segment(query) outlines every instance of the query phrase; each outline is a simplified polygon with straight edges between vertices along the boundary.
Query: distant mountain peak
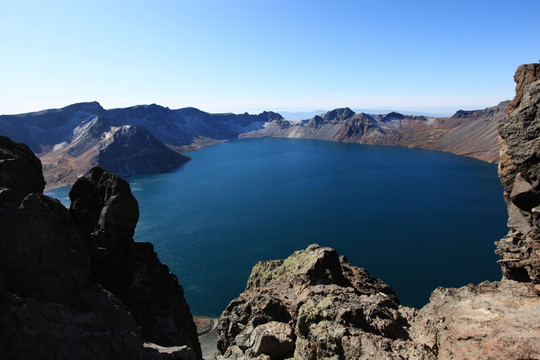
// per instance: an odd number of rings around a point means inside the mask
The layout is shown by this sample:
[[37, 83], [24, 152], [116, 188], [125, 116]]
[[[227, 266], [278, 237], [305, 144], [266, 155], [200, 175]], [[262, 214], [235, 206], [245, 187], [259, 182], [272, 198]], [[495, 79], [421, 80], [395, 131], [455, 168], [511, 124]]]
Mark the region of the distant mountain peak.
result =
[[104, 109], [100, 104], [99, 102], [95, 101], [91, 102], [84, 102], [72, 104], [65, 107], [60, 110], [67, 111], [84, 111], [97, 114], [102, 112]]
[[336, 119], [340, 120], [344, 120], [349, 118], [355, 115], [356, 113], [346, 106], [345, 108], [341, 108], [335, 109], [324, 114], [321, 117], [326, 120]]

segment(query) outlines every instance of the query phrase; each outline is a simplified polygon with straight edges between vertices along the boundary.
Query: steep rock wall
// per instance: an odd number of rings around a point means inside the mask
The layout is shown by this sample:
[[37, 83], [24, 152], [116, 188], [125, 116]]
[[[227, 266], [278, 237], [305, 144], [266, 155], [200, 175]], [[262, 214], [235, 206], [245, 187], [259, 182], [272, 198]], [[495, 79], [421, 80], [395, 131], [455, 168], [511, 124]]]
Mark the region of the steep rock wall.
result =
[[502, 267], [504, 278], [525, 282], [532, 282], [540, 294], [540, 64], [521, 65], [516, 72], [516, 96], [509, 107], [510, 117], [499, 126], [501, 153], [500, 157], [499, 174], [504, 191], [504, 198], [508, 208], [509, 218], [508, 222], [509, 234], [498, 242], [497, 252], [501, 258], [499, 262]]

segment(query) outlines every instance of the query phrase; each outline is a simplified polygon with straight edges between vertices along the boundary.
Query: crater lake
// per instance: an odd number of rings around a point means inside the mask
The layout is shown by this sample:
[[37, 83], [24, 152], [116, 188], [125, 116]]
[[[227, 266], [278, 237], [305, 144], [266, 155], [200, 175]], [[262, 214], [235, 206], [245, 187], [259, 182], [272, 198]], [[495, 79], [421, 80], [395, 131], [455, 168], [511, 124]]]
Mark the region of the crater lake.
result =
[[[365, 145], [314, 140], [265, 138], [261, 139], [239, 139], [189, 152], [192, 160], [175, 172], [136, 176], [127, 179], [139, 203], [140, 215], [134, 240], [152, 242], [160, 258], [177, 276], [194, 315], [217, 317], [236, 296], [243, 292], [252, 267], [259, 261], [283, 258], [314, 243], [334, 248], [353, 265], [366, 268], [372, 276], [382, 279], [392, 287], [403, 305], [420, 307], [427, 303], [430, 294], [437, 286], [454, 287], [502, 278], [493, 244], [506, 234], [506, 211], [496, 165], [446, 153], [394, 147]], [[69, 206], [68, 187], [45, 192]]]

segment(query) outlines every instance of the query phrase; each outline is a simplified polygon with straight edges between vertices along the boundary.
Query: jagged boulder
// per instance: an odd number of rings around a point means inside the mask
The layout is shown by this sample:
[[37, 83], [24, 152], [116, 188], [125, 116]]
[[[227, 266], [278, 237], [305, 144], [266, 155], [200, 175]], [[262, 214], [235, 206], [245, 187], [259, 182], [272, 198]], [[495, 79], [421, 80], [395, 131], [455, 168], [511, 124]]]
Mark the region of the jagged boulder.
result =
[[416, 310], [400, 306], [397, 297], [388, 285], [381, 281], [370, 277], [368, 271], [349, 265], [345, 257], [339, 257], [336, 251], [330, 248], [311, 244], [307, 249], [296, 252], [284, 260], [275, 260], [258, 263], [252, 270], [245, 292], [231, 302], [220, 318], [217, 359], [248, 359], [262, 357], [273, 359], [293, 358], [298, 359], [332, 358], [339, 359], [371, 359], [414, 358], [433, 359], [433, 353], [425, 346], [409, 341], [408, 326]]
[[195, 325], [189, 307], [184, 298], [183, 291], [175, 275], [170, 273], [168, 267], [160, 262], [151, 243], [134, 243], [133, 236], [139, 215], [137, 202], [131, 193], [129, 184], [124, 180], [98, 167], [91, 169], [89, 177], [79, 179], [73, 186], [69, 194], [71, 201], [70, 214], [91, 254], [92, 264], [90, 278], [118, 297], [125, 305], [141, 328], [144, 339], [149, 342], [168, 347], [187, 345], [196, 360], [202, 358]]
[[516, 95], [515, 96], [508, 106], [508, 114], [511, 115], [514, 110], [519, 107], [522, 99], [525, 86], [539, 79], [540, 79], [540, 63], [533, 63], [531, 64], [524, 64], [519, 66], [514, 76], [514, 80], [516, 83], [515, 91]]
[[540, 64], [520, 65], [515, 76], [516, 84], [516, 96], [509, 107], [510, 117], [499, 125], [500, 143], [501, 150], [500, 154], [499, 175], [504, 191], [504, 199], [507, 204], [509, 217], [508, 222], [509, 234], [498, 242], [497, 254], [501, 257], [500, 263], [505, 278], [534, 284], [540, 294]]

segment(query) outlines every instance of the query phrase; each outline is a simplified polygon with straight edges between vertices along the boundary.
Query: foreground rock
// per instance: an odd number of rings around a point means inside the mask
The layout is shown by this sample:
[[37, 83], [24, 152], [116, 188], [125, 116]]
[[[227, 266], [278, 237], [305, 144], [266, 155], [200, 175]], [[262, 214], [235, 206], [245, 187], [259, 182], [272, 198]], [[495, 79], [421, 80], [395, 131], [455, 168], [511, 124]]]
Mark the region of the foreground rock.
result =
[[399, 305], [398, 299], [390, 287], [381, 281], [370, 277], [366, 270], [352, 266], [333, 249], [312, 245], [305, 250], [297, 251], [286, 259], [258, 263], [252, 270], [245, 292], [230, 303], [220, 319], [217, 359], [248, 359], [263, 355], [275, 359], [291, 358], [298, 359], [332, 358], [341, 359], [413, 358], [431, 359], [436, 357], [428, 347], [411, 341], [409, 332], [410, 322], [416, 311]]
[[538, 359], [540, 355], [540, 300], [528, 285], [509, 280], [498, 282], [486, 282], [475, 286], [471, 285], [457, 289], [440, 288], [434, 291], [429, 302], [414, 319], [410, 332], [414, 340], [428, 346], [435, 351], [440, 359]]
[[168, 267], [160, 263], [151, 243], [137, 243], [132, 240], [139, 214], [137, 200], [132, 196], [128, 182], [98, 167], [91, 169], [89, 178], [81, 178], [73, 186], [69, 194], [71, 201], [70, 214], [83, 240], [88, 246], [93, 264], [90, 275], [90, 279], [100, 284], [123, 302], [141, 327], [144, 339], [162, 346], [188, 345], [201, 358], [200, 347], [197, 336], [197, 331], [189, 308], [183, 296], [183, 289], [178, 283], [176, 276], [170, 273]]
[[[93, 173], [108, 181], [96, 185], [93, 192], [84, 192], [94, 185], [91, 180], [80, 180], [86, 185], [78, 188], [85, 199], [78, 204], [78, 210], [84, 204], [99, 212], [87, 213], [79, 228], [75, 227], [68, 211], [59, 201], [43, 195], [44, 182], [39, 161], [27, 146], [15, 143], [0, 135], [0, 353], [2, 358], [13, 359], [201, 359], [198, 343], [192, 341], [188, 330], [191, 318], [176, 280], [159, 261], [149, 244], [134, 245], [131, 238], [138, 216], [137, 203], [121, 179], [99, 170]], [[176, 311], [174, 321], [184, 317], [186, 324], [183, 328], [175, 323], [173, 331], [164, 336], [162, 326], [147, 326], [147, 320], [154, 320], [159, 314], [166, 323], [169, 319], [171, 310]], [[179, 346], [165, 347], [144, 342], [170, 342]], [[168, 305], [166, 311], [155, 303], [158, 296], [164, 300], [159, 303]], [[132, 264], [137, 271], [123, 267]], [[147, 311], [148, 316], [139, 316], [142, 311]]]

